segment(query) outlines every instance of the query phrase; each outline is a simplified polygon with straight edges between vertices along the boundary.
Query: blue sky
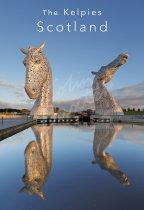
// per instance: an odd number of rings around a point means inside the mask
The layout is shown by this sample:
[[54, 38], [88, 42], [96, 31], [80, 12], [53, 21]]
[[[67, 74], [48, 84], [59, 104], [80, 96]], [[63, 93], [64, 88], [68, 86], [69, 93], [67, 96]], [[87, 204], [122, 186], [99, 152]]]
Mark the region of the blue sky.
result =
[[[27, 48], [31, 45], [37, 47], [44, 41], [46, 42], [45, 53], [47, 55], [53, 70], [54, 88], [54, 100], [59, 101], [63, 101], [83, 97], [85, 94], [92, 95], [91, 85], [93, 78], [90, 72], [92, 70], [98, 70], [101, 66], [109, 63], [122, 52], [127, 52], [129, 55], [129, 61], [122, 67], [121, 67], [111, 82], [110, 89], [114, 90], [138, 84], [144, 82], [143, 60], [144, 44], [143, 46], [144, 29], [143, 25], [144, 15], [143, 11], [144, 3], [142, 0], [125, 1], [115, 0], [96, 0], [98, 1], [88, 0], [83, 1], [81, 0], [43, 0], [39, 1], [30, 0], [20, 1], [16, 0], [10, 1], [6, 0], [2, 0], [0, 7], [1, 29], [0, 38], [1, 48], [0, 71], [1, 75], [0, 80], [0, 91], [1, 97], [0, 102], [7, 103], [14, 103], [17, 101], [23, 103], [28, 103], [28, 97], [24, 94], [25, 74], [25, 69], [22, 63], [24, 56], [19, 50], [20, 47]], [[80, 24], [94, 24], [98, 25], [103, 24], [107, 19], [108, 23], [108, 32], [104, 33], [98, 31], [94, 33], [90, 32], [83, 33], [79, 32], [61, 32], [63, 33], [55, 32], [50, 33], [46, 31], [42, 33], [37, 32], [36, 23], [40, 20], [44, 21], [47, 24], [60, 24], [65, 25], [69, 22], [71, 23], [75, 20]], [[82, 18], [77, 16], [73, 17], [65, 17], [61, 15], [57, 16], [43, 16], [42, 9], [56, 10], [61, 13], [64, 8], [68, 8], [74, 10], [78, 8], [82, 10], [102, 10], [102, 16], [86, 16]]]

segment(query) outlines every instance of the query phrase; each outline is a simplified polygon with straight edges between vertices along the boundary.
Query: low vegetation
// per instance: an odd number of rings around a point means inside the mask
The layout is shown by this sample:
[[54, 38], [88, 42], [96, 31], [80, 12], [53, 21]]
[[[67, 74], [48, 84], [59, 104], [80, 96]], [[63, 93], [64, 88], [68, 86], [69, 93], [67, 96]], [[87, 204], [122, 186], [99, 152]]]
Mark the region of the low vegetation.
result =
[[139, 109], [131, 108], [133, 109], [127, 108], [129, 109], [123, 109], [124, 114], [127, 115], [144, 115], [144, 109], [142, 110], [138, 108]]

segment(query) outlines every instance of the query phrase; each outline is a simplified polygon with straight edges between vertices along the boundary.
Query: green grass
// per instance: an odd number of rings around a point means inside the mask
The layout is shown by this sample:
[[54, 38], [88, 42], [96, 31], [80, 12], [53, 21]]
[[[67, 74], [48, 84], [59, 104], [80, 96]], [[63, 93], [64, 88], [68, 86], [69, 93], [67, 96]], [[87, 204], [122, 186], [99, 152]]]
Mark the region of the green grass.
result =
[[124, 111], [124, 114], [127, 115], [144, 115], [144, 111], [135, 111], [129, 110], [131, 111]]

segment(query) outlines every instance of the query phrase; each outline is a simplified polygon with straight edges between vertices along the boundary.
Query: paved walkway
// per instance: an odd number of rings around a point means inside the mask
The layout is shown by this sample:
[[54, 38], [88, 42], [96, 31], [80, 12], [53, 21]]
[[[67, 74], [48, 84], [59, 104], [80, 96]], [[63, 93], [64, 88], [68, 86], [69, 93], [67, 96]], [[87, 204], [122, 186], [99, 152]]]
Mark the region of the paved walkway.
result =
[[2, 118], [0, 118], [0, 130], [3, 129], [17, 125], [18, 125], [31, 121], [31, 118], [26, 118], [28, 117], [24, 118], [14, 118], [8, 119], [10, 118], [6, 119], [6, 118], [2, 120]]

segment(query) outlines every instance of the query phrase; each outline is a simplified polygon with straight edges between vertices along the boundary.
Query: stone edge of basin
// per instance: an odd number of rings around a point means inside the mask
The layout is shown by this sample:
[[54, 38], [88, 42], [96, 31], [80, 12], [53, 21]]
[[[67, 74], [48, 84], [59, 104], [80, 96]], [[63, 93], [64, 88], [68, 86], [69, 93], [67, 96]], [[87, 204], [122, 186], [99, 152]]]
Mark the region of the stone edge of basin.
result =
[[11, 136], [24, 130], [32, 126], [33, 125], [37, 124], [37, 120], [33, 120], [31, 121], [17, 125], [6, 128], [0, 130], [0, 141], [5, 139]]

